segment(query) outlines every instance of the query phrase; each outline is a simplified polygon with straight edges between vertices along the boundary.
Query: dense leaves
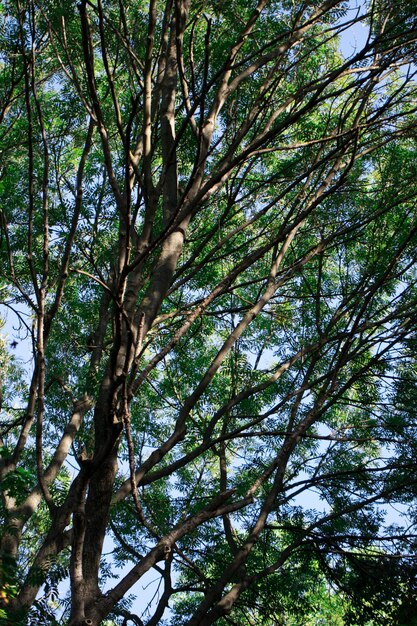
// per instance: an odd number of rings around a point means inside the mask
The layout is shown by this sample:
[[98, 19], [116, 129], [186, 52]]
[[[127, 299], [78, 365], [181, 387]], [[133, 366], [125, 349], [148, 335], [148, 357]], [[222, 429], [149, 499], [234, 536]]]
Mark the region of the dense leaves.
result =
[[4, 624], [128, 625], [367, 625], [406, 624], [415, 610], [416, 564], [416, 363], [417, 299], [416, 68], [417, 8], [413, 2], [277, 2], [118, 1], [40, 2], [4, 2], [1, 9], [0, 104], [1, 299], [5, 338], [1, 340], [1, 615]]

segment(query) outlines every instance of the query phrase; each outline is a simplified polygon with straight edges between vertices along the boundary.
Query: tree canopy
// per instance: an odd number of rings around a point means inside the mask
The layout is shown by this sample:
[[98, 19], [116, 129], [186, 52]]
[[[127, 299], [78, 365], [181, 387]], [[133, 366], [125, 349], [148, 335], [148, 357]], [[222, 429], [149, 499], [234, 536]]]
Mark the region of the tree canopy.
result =
[[417, 4], [410, 0], [337, 1], [217, 0], [4, 0], [0, 8], [0, 230], [2, 315], [18, 333], [0, 343], [1, 411], [1, 506], [0, 620], [5, 624], [126, 625], [146, 626], [408, 624], [416, 614], [417, 376], [417, 211], [416, 81]]

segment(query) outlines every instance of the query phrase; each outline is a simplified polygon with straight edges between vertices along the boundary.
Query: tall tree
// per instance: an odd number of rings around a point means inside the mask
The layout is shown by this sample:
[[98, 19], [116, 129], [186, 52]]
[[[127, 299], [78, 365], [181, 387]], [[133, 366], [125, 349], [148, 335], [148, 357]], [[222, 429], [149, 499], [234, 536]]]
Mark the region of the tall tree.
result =
[[[417, 6], [408, 0], [349, 3], [336, 0], [305, 2], [274, 1], [108, 0], [5, 0], [1, 9], [1, 295], [4, 305], [18, 316], [32, 360], [24, 369], [2, 346], [1, 567], [4, 623], [64, 621], [69, 626], [96, 626], [108, 618], [118, 623], [183, 625], [301, 623], [331, 588], [355, 599], [344, 619], [383, 624], [411, 613], [415, 583], [416, 426], [415, 347], [417, 324], [416, 91]], [[141, 597], [141, 582], [151, 570], [159, 585], [152, 600]], [[68, 576], [70, 595], [57, 601], [57, 584]], [[399, 503], [403, 517], [392, 522], [386, 512]], [[129, 608], [130, 593], [140, 594], [134, 610]]]

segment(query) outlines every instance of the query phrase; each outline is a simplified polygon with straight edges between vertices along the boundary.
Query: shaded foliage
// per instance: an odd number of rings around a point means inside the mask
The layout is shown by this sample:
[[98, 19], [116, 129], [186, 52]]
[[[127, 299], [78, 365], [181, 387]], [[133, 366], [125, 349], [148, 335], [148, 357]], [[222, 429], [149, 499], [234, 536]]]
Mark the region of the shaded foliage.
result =
[[[1, 342], [1, 618], [6, 623], [61, 623], [70, 626], [124, 625], [329, 624], [385, 625], [405, 622], [415, 608], [416, 396], [416, 100], [415, 65], [417, 17], [415, 2], [285, 2], [112, 1], [44, 2], [4, 2], [1, 9], [0, 108], [1, 303], [17, 338]], [[349, 45], [360, 31], [362, 44]]]

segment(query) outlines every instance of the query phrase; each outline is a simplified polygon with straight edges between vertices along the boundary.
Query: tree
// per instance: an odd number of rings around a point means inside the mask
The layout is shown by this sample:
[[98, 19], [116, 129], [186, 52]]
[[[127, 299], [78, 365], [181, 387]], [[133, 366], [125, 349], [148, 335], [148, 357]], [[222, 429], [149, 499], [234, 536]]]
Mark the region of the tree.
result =
[[[417, 13], [414, 2], [318, 2], [149, 0], [13, 1], [3, 2], [1, 37], [1, 295], [4, 306], [18, 316], [23, 342], [32, 349], [32, 366], [25, 368], [2, 346], [2, 616], [5, 623], [65, 623], [69, 626], [95, 626], [107, 619], [124, 624], [209, 624], [299, 623], [338, 588], [346, 599], [345, 622], [389, 624], [407, 614], [415, 585], [416, 385], [416, 102], [415, 66]], [[150, 570], [159, 581], [153, 600], [141, 598], [140, 583]], [[347, 53], [345, 40], [352, 32], [365, 34], [364, 43]], [[398, 503], [405, 517], [392, 520], [384, 512]], [[56, 586], [68, 576], [70, 591], [66, 600]], [[135, 610], [129, 608], [130, 593], [139, 594]], [[387, 586], [377, 586], [380, 574], [389, 575]]]

